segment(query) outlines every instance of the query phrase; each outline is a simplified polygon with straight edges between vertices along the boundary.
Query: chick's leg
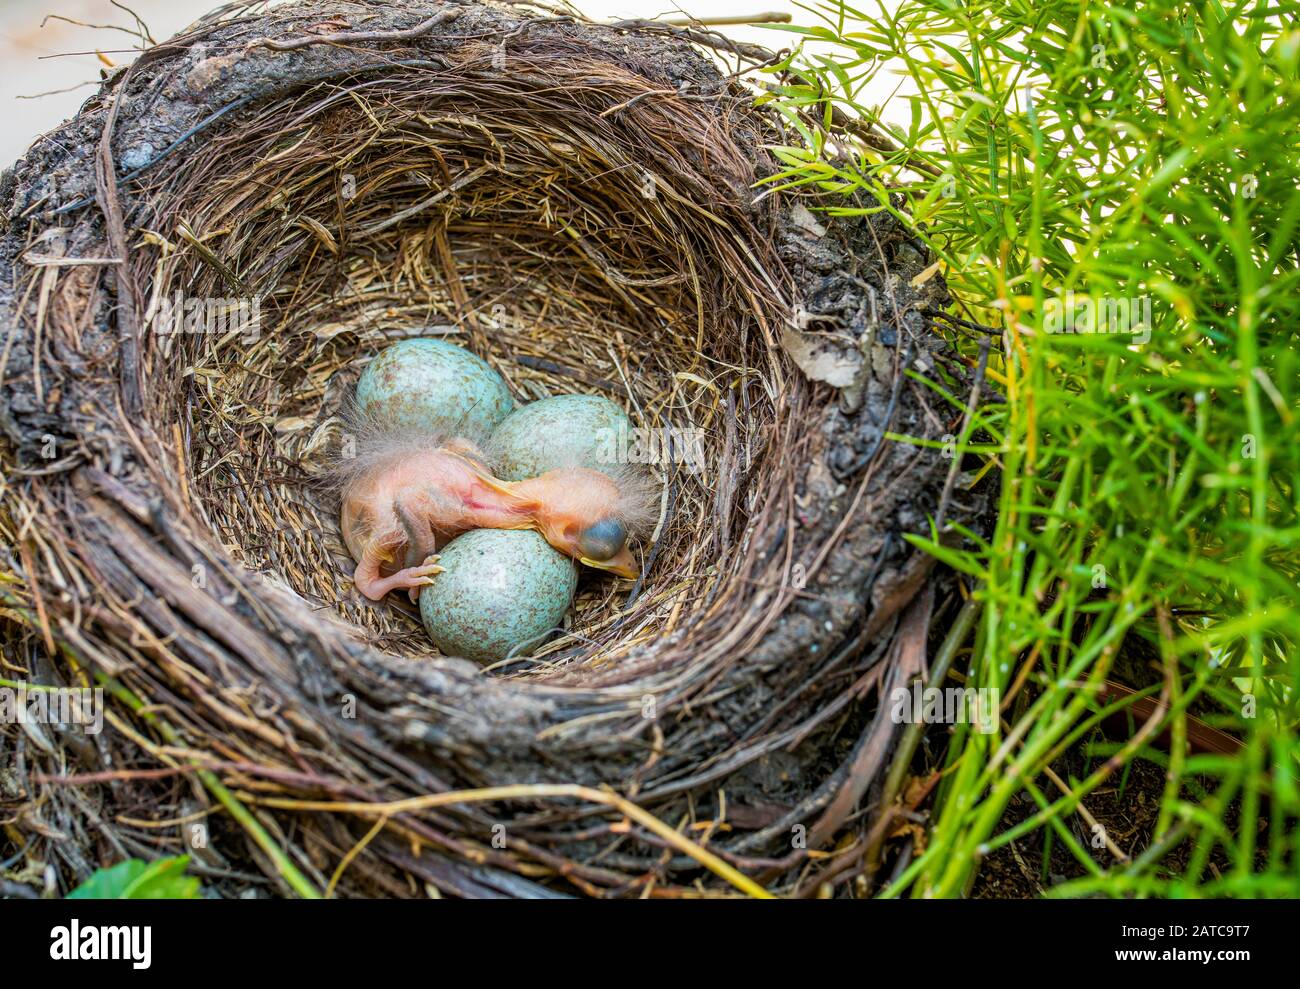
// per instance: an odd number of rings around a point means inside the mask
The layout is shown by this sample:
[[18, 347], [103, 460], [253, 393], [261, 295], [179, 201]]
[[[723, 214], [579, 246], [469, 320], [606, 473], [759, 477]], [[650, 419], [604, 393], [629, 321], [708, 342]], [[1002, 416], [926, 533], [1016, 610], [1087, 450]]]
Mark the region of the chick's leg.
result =
[[431, 578], [442, 571], [435, 556], [427, 557], [423, 565], [401, 569], [388, 577], [380, 576], [380, 554], [366, 550], [354, 573], [353, 582], [357, 589], [370, 600], [379, 601], [392, 590], [407, 589], [413, 602], [417, 599], [419, 588], [431, 583]]

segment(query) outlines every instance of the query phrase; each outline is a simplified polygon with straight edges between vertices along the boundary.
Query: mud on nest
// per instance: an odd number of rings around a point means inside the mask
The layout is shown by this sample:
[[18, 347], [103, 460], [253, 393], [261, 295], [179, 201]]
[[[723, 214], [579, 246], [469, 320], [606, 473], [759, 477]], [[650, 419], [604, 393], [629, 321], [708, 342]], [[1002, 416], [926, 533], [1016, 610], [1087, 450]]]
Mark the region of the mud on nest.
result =
[[[885, 430], [932, 438], [954, 431], [961, 414], [902, 374], [912, 364], [962, 375], [922, 313], [947, 301], [923, 247], [887, 212], [831, 222], [758, 182], [778, 170], [766, 147], [787, 142], [778, 116], [754, 107], [753, 92], [697, 51], [704, 43], [745, 69], [769, 55], [706, 33], [638, 23], [606, 27], [540, 8], [479, 4], [233, 4], [148, 52], [3, 177], [0, 306], [13, 330], [3, 351], [4, 549], [17, 579], [7, 584], [6, 676], [53, 684], [106, 683], [113, 726], [90, 744], [75, 730], [2, 728], [20, 773], [0, 812], [27, 847], [18, 870], [53, 861], [64, 887], [121, 856], [187, 851], [218, 889], [410, 895], [430, 884], [457, 895], [626, 894], [747, 886], [741, 873], [787, 893], [845, 872], [840, 858], [815, 871], [788, 835], [804, 824], [815, 847], [871, 822], [851, 814], [877, 776], [880, 729], [870, 698], [900, 674], [899, 615], [940, 613], [925, 563], [899, 536], [926, 529], [950, 465], [931, 449], [884, 441]], [[367, 604], [354, 590], [333, 507], [310, 483], [318, 459], [340, 440], [335, 417], [365, 361], [393, 339], [435, 328], [487, 358], [522, 401], [573, 390], [609, 395], [643, 428], [700, 430], [702, 454], [658, 469], [662, 514], [637, 587], [589, 577], [566, 634], [502, 677], [436, 654], [409, 608]], [[179, 298], [258, 299], [256, 332], [159, 333], [159, 318]], [[145, 829], [123, 820], [178, 820], [207, 811], [208, 845], [196, 850], [184, 826]], [[671, 824], [716, 821], [703, 829], [658, 829], [624, 798]], [[439, 796], [455, 789], [515, 786], [461, 801]], [[47, 779], [62, 773], [99, 773], [74, 785]], [[614, 786], [616, 795], [544, 786]]]

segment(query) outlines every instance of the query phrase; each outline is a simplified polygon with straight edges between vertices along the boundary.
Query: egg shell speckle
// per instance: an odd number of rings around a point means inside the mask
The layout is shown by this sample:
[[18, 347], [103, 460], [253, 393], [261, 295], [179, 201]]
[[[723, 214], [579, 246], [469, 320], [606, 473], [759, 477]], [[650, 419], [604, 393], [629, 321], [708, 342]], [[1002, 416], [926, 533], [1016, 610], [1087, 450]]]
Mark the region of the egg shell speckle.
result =
[[356, 385], [356, 403], [361, 412], [398, 425], [476, 438], [485, 437], [510, 414], [514, 404], [504, 379], [484, 360], [466, 349], [437, 338], [415, 338], [392, 343], [368, 364]]
[[443, 573], [435, 575], [432, 585], [422, 588], [419, 599], [421, 617], [430, 636], [443, 653], [487, 663], [503, 658], [517, 645], [524, 654], [540, 645], [545, 633], [560, 625], [577, 589], [577, 568], [571, 559], [554, 549], [536, 531], [485, 529], [467, 532], [449, 542], [439, 553]]
[[623, 410], [609, 399], [595, 395], [565, 394], [542, 399], [523, 406], [506, 417], [492, 435], [490, 446], [500, 474], [505, 480], [518, 481], [562, 467], [585, 467], [599, 470], [619, 463], [623, 452], [631, 445], [631, 421]]

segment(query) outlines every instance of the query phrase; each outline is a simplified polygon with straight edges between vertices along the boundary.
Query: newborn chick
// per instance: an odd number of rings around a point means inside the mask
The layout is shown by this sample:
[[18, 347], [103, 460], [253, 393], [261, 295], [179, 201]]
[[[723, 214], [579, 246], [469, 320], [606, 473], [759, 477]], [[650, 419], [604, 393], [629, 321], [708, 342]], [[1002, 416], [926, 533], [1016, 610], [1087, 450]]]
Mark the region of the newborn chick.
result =
[[652, 505], [647, 489], [632, 474], [618, 480], [586, 468], [562, 468], [519, 482], [505, 482], [493, 476], [475, 445], [461, 437], [437, 444], [430, 438], [382, 443], [351, 466], [343, 485], [341, 529], [348, 548], [357, 563], [353, 583], [368, 598], [379, 601], [391, 590], [407, 589], [412, 601], [439, 571], [435, 550], [456, 535], [474, 528], [535, 529], [556, 549], [588, 565], [634, 579], [639, 571], [627, 544], [630, 533], [647, 521]]

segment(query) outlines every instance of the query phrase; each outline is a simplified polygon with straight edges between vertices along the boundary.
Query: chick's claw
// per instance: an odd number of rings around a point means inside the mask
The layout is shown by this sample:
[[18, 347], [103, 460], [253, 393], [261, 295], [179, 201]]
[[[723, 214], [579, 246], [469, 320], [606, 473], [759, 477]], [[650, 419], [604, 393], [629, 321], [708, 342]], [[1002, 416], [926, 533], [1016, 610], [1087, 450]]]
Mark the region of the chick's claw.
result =
[[359, 566], [354, 576], [354, 583], [365, 596], [376, 601], [381, 600], [389, 591], [407, 589], [413, 602], [417, 600], [419, 589], [432, 583], [432, 578], [444, 570], [437, 562], [437, 556], [431, 556], [420, 566], [405, 568], [389, 576], [380, 576], [370, 567]]
[[439, 564], [439, 557], [435, 554], [429, 556], [421, 566], [410, 568], [402, 572], [419, 579], [419, 583], [408, 586], [408, 597], [413, 604], [418, 602], [420, 591], [423, 586], [431, 586], [433, 582], [433, 577], [445, 571]]

